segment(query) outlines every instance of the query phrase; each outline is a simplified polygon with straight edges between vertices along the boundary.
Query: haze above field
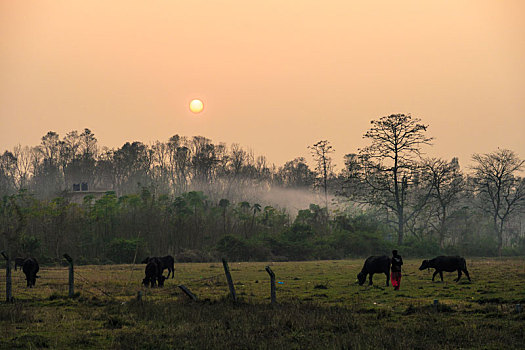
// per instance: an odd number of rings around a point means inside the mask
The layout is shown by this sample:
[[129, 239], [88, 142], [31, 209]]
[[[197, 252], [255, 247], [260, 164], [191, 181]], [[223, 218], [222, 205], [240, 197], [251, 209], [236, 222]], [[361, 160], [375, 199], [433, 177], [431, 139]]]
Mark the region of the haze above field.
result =
[[[463, 164], [468, 164], [472, 153], [489, 153], [498, 147], [511, 149], [525, 156], [525, 64], [525, 4], [521, 1], [444, 1], [436, 2], [400, 1], [354, 2], [342, 1], [250, 2], [235, 0], [220, 1], [146, 2], [128, 0], [76, 2], [50, 1], [27, 2], [3, 1], [0, 5], [0, 150], [11, 149], [15, 144], [36, 145], [48, 130], [61, 134], [87, 127], [94, 131], [101, 145], [118, 148], [126, 141], [165, 141], [172, 135], [202, 135], [216, 142], [239, 143], [279, 165], [298, 156], [308, 156], [307, 146], [321, 139], [328, 139], [337, 151], [334, 158], [340, 164], [343, 155], [365, 145], [362, 135], [370, 126], [369, 121], [393, 113], [410, 113], [430, 125], [429, 134], [437, 139], [427, 153], [448, 159], [457, 155]], [[194, 116], [187, 107], [192, 98], [201, 98], [206, 106], [201, 114]]]

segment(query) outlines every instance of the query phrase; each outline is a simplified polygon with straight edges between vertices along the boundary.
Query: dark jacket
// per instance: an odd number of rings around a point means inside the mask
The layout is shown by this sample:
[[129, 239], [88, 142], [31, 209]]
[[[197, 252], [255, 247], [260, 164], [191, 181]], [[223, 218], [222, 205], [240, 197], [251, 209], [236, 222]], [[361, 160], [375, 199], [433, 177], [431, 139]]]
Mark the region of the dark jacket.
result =
[[391, 258], [391, 271], [394, 272], [401, 272], [401, 266], [403, 265], [403, 261], [401, 256], [400, 255], [396, 255]]

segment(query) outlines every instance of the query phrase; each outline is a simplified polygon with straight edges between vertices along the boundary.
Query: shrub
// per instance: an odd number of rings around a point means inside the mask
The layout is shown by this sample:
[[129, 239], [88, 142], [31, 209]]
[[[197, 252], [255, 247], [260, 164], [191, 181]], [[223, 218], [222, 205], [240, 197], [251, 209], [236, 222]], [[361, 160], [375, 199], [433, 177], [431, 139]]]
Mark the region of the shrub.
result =
[[251, 242], [231, 235], [227, 235], [220, 239], [215, 248], [220, 255], [232, 261], [256, 261], [267, 260], [270, 256], [270, 251], [259, 243], [255, 242]]
[[137, 256], [144, 256], [148, 254], [145, 250], [145, 245], [142, 239], [134, 239], [114, 238], [109, 244], [107, 256], [108, 259], [115, 263], [132, 263], [136, 253], [137, 253]]
[[459, 255], [474, 256], [494, 256], [498, 255], [497, 244], [495, 237], [488, 236], [484, 236], [478, 237], [475, 241], [464, 241], [456, 248]]
[[181, 253], [176, 254], [175, 259], [178, 262], [207, 262], [211, 261], [216, 260], [210, 253], [199, 250], [185, 249], [180, 252]]
[[432, 238], [422, 239], [418, 239], [414, 237], [407, 237], [403, 246], [399, 247], [398, 250], [402, 251], [405, 256], [419, 257], [436, 256], [442, 254], [442, 252], [438, 242]]
[[273, 237], [269, 237], [264, 240], [265, 244], [271, 252], [272, 256], [286, 256], [290, 260], [305, 260], [312, 259], [312, 254], [314, 250], [313, 244], [309, 243], [306, 241], [290, 241], [285, 238], [284, 234], [283, 236], [274, 238]]
[[388, 254], [391, 249], [391, 244], [384, 239], [382, 233], [378, 232], [361, 230], [352, 232], [345, 230], [340, 230], [335, 233], [334, 239], [332, 245], [341, 251], [342, 256], [346, 256], [361, 257], [373, 255]]

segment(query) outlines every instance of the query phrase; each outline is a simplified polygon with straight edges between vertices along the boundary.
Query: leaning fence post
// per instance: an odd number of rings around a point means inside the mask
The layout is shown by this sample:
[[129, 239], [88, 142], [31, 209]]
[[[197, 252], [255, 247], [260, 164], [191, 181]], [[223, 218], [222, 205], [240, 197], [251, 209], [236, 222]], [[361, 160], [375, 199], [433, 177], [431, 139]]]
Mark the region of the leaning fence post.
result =
[[190, 291], [187, 287], [183, 285], [179, 285], [178, 287], [190, 298], [195, 301], [197, 301], [197, 296]]
[[68, 254], [64, 254], [63, 257], [68, 261], [69, 265], [69, 292], [68, 296], [71, 298], [73, 298], [74, 294], [74, 273], [73, 260]]
[[8, 254], [4, 251], [0, 252], [6, 261], [6, 302], [11, 302], [13, 301], [12, 292], [12, 280], [11, 273], [10, 258]]
[[265, 269], [270, 276], [271, 292], [271, 303], [274, 304], [276, 303], [276, 292], [275, 279], [275, 275], [274, 273], [269, 266], [266, 266]]
[[227, 261], [223, 258], [222, 260], [225, 273], [228, 283], [230, 291], [231, 294], [234, 302], [238, 301], [237, 300], [232, 278], [230, 272]]

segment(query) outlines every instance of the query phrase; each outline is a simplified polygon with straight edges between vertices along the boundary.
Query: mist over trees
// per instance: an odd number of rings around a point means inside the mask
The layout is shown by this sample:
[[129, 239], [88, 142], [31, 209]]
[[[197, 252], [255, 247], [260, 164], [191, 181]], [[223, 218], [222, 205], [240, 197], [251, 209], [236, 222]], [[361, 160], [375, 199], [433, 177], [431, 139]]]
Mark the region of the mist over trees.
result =
[[458, 159], [425, 158], [424, 151], [430, 147], [433, 139], [427, 132], [428, 126], [410, 115], [394, 114], [371, 121], [371, 128], [362, 136], [370, 145], [344, 156], [344, 167], [334, 172], [331, 159], [332, 147], [327, 139], [310, 146], [313, 167], [302, 157], [295, 158], [278, 167], [236, 144], [215, 143], [202, 136], [187, 137], [175, 135], [166, 141], [147, 144], [138, 141], [128, 142], [116, 149], [102, 148], [91, 130], [71, 131], [62, 137], [52, 130], [43, 136], [38, 146], [17, 146], [0, 154], [0, 231], [3, 247], [13, 255], [37, 256], [44, 262], [58, 261], [65, 251], [83, 263], [132, 262], [137, 256], [172, 254], [180, 261], [208, 261], [224, 256], [236, 260], [268, 260], [330, 259], [387, 252], [395, 246], [407, 255], [450, 254], [481, 255], [523, 254], [525, 250], [525, 229], [522, 224], [525, 211], [525, 180], [520, 176], [525, 163], [514, 151], [501, 149], [488, 154], [474, 154], [472, 169], [462, 169]]

